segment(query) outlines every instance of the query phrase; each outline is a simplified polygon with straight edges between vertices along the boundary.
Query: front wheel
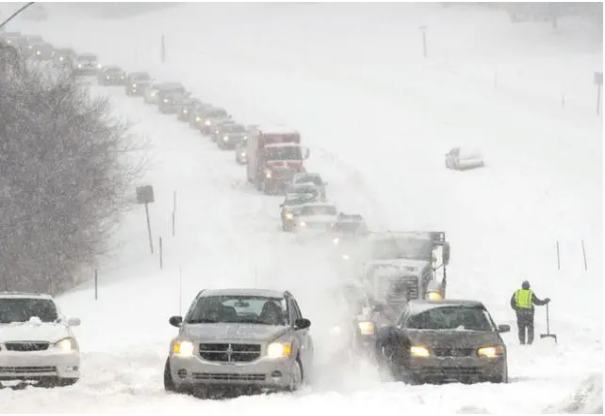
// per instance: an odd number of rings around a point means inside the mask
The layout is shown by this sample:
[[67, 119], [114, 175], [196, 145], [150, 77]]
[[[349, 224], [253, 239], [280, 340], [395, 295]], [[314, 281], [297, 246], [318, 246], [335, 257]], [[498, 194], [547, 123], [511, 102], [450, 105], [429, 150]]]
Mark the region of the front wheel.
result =
[[300, 389], [302, 385], [303, 381], [303, 372], [301, 363], [299, 357], [297, 357], [294, 363], [291, 378], [290, 384], [286, 390], [290, 392], [294, 392]]
[[170, 367], [169, 359], [167, 359], [165, 364], [163, 380], [164, 386], [165, 391], [170, 392], [176, 392], [176, 387], [173, 380]]

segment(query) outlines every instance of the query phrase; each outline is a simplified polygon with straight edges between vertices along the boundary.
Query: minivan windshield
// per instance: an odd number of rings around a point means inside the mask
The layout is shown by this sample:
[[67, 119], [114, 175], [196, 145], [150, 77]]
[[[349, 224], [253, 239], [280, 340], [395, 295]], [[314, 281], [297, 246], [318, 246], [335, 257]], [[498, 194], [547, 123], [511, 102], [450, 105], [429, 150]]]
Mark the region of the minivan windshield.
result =
[[189, 324], [216, 323], [242, 323], [272, 325], [288, 325], [288, 315], [285, 299], [260, 296], [230, 295], [224, 296], [209, 296], [199, 298], [188, 314], [185, 322]]

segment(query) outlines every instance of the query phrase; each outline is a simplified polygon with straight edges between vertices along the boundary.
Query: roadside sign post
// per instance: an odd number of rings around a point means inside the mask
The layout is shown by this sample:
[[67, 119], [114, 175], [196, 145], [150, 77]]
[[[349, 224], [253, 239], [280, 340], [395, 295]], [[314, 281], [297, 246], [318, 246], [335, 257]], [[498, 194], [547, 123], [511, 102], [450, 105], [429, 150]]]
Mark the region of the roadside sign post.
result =
[[153, 188], [150, 184], [145, 186], [138, 187], [136, 188], [137, 204], [145, 204], [145, 209], [147, 224], [149, 241], [151, 254], [153, 254], [154, 250], [149, 212], [148, 205], [154, 202], [154, 195]]

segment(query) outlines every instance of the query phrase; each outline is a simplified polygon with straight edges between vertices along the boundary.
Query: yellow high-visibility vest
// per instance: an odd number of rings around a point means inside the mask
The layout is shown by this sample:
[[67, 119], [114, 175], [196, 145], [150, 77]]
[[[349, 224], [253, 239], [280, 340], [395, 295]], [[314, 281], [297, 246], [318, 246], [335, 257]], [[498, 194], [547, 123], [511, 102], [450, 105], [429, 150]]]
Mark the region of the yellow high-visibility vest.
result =
[[533, 306], [532, 300], [533, 296], [532, 290], [528, 289], [517, 289], [514, 295], [515, 301], [517, 308], [522, 309], [531, 309]]

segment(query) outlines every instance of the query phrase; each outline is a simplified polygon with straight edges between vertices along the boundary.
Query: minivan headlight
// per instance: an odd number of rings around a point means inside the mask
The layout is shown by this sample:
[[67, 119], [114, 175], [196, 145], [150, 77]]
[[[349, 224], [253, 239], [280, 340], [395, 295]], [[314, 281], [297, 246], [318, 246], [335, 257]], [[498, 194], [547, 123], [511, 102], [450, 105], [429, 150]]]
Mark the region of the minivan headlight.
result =
[[174, 342], [173, 346], [172, 351], [174, 355], [178, 355], [184, 357], [190, 357], [193, 355], [194, 347], [193, 343], [191, 341], [185, 340], [180, 340], [175, 342]]
[[288, 343], [275, 342], [268, 345], [267, 352], [267, 356], [270, 358], [285, 358], [291, 355], [292, 349], [292, 344]]
[[77, 342], [74, 338], [69, 337], [63, 339], [59, 341], [54, 344], [54, 347], [66, 353], [74, 351], [78, 351], [79, 348]]

